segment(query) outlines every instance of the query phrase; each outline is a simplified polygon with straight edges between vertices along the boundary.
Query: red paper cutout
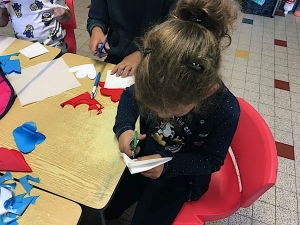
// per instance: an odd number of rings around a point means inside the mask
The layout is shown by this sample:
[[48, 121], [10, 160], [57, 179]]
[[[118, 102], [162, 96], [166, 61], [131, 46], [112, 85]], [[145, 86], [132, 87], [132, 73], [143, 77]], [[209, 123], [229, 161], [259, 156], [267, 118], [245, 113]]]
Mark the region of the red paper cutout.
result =
[[6, 148], [1, 147], [0, 150], [0, 171], [4, 171], [23, 172], [32, 172], [32, 170], [25, 160], [24, 156], [18, 151], [13, 149], [10, 150]]
[[111, 98], [111, 101], [116, 102], [118, 102], [120, 99], [122, 93], [124, 89], [110, 89], [104, 88], [105, 82], [99, 82], [99, 86], [101, 87], [100, 92], [103, 96], [106, 96]]
[[66, 105], [72, 105], [75, 109], [78, 105], [82, 104], [86, 104], [89, 106], [88, 110], [97, 110], [97, 115], [101, 114], [102, 113], [101, 109], [105, 108], [95, 99], [91, 99], [90, 97], [90, 93], [86, 92], [73, 98], [65, 102], [60, 104], [63, 108]]

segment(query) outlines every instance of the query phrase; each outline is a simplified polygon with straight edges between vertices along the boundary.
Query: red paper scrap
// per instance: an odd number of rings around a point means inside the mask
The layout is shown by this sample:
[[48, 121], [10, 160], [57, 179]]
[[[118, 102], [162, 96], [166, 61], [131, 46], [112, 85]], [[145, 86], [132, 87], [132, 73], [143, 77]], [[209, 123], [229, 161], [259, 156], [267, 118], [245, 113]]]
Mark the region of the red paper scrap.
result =
[[102, 113], [101, 109], [105, 108], [95, 99], [91, 99], [90, 97], [90, 93], [88, 92], [86, 92], [73, 98], [67, 101], [60, 104], [63, 108], [66, 105], [72, 105], [75, 109], [78, 105], [85, 104], [89, 106], [88, 110], [97, 110], [97, 115], [101, 114]]

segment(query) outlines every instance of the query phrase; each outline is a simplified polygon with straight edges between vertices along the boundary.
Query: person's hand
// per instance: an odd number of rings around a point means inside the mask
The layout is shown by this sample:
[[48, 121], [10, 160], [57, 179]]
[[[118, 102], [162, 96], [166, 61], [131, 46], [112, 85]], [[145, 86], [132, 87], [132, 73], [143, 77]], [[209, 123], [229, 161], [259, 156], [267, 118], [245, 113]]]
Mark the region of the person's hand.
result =
[[137, 51], [133, 53], [124, 58], [119, 64], [117, 64], [111, 72], [111, 74], [116, 74], [116, 76], [127, 77], [125, 76], [130, 76], [134, 75], [134, 73], [138, 65], [141, 60], [141, 56], [140, 51]]
[[[156, 179], [160, 177], [162, 173], [164, 168], [164, 164], [163, 164], [161, 165], [160, 165], [149, 170], [141, 173], [144, 176], [152, 179]], [[153, 159], [162, 158], [160, 154], [153, 154], [155, 155], [151, 155], [138, 158], [139, 161], [148, 160]]]
[[71, 12], [68, 10], [64, 8], [60, 7], [56, 8], [54, 10], [55, 19], [60, 22], [68, 22], [71, 18]]
[[[128, 157], [132, 158], [133, 154], [133, 149], [131, 145], [130, 144], [134, 138], [134, 131], [132, 130], [128, 130], [124, 132], [119, 136], [119, 148], [121, 152], [125, 153]], [[146, 138], [146, 135], [144, 134], [138, 134], [138, 140], [142, 140]], [[137, 147], [136, 152], [136, 154], [138, 154], [140, 149], [141, 148]]]
[[[92, 34], [89, 43], [89, 47], [90, 51], [93, 55], [97, 55], [98, 53], [98, 46], [104, 42], [106, 38], [101, 28], [99, 27], [94, 27], [92, 30]], [[105, 45], [105, 49], [109, 50], [110, 48], [110, 47], [107, 41]], [[103, 57], [107, 56], [107, 54], [102, 52], [101, 57]]]

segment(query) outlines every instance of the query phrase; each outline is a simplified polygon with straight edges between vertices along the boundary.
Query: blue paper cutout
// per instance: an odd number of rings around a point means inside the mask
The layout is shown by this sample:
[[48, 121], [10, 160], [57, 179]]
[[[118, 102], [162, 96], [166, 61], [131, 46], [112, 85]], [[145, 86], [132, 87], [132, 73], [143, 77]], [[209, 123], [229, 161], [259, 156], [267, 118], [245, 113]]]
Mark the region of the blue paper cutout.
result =
[[19, 73], [20, 75], [21, 71], [20, 60], [18, 59], [14, 60], [10, 60], [11, 57], [13, 56], [17, 56], [20, 54], [18, 53], [8, 55], [0, 56], [0, 65], [4, 73], [5, 74], [9, 74], [13, 72]]
[[21, 69], [20, 60], [9, 60], [11, 61], [7, 61], [3, 66], [2, 64], [2, 69], [5, 75], [6, 74], [10, 74], [14, 72], [20, 74], [21, 74]]
[[[0, 225], [18, 225], [17, 219], [21, 216], [30, 204], [36, 204], [36, 201], [39, 196], [32, 196], [25, 198], [26, 193], [22, 194], [15, 196], [13, 194], [12, 198], [9, 199], [4, 202], [3, 206], [8, 212], [0, 217]], [[32, 188], [32, 185], [28, 184], [28, 180], [39, 183], [40, 182], [39, 178], [35, 178], [29, 175], [27, 175], [19, 179], [21, 184], [28, 194], [29, 195]], [[10, 172], [6, 172], [3, 176], [0, 177], [0, 186], [5, 187], [5, 185], [11, 185], [8, 187], [14, 186], [15, 188], [16, 184], [17, 183], [11, 184], [2, 184], [6, 181], [14, 179], [13, 178], [12, 174]]]
[[9, 184], [4, 184], [5, 181], [12, 180], [13, 178], [12, 174], [10, 172], [6, 172], [4, 175], [0, 176], [0, 187], [6, 188], [8, 189], [12, 189], [10, 188], [15, 189], [16, 187], [16, 182]]
[[29, 175], [27, 175], [19, 179], [20, 182], [25, 190], [30, 197], [30, 192], [33, 187], [32, 185], [28, 183], [28, 180], [38, 183], [40, 182], [40, 179], [39, 178], [35, 178]]
[[38, 132], [36, 132], [37, 128], [35, 123], [33, 122], [28, 122], [26, 123], [25, 123], [21, 126], [17, 127], [13, 132], [13, 134], [16, 144], [18, 148], [21, 152], [26, 154], [31, 152], [35, 149], [35, 145], [42, 143], [46, 138], [42, 133]]
[[10, 172], [6, 172], [5, 174], [0, 177], [0, 183], [3, 183], [8, 180], [12, 180], [13, 178], [12, 174]]

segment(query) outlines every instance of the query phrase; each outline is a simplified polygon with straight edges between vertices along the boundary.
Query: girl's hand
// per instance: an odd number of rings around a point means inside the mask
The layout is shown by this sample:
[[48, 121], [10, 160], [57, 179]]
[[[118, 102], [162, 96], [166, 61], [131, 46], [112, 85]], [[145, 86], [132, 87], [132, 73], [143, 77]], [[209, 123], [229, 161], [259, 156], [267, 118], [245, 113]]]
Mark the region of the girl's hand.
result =
[[134, 75], [136, 69], [138, 65], [141, 60], [141, 55], [140, 51], [137, 51], [127, 56], [118, 64], [117, 64], [111, 72], [111, 74], [116, 74], [117, 78], [119, 76], [123, 77], [130, 76]]
[[[163, 164], [161, 165], [160, 165], [147, 171], [140, 173], [144, 176], [152, 179], [156, 179], [160, 177], [162, 173], [164, 168], [164, 164]], [[147, 160], [159, 158], [162, 158], [160, 154], [153, 154], [155, 155], [143, 156], [145, 157], [140, 157], [139, 160]]]
[[55, 19], [60, 22], [68, 22], [71, 18], [71, 12], [68, 10], [64, 8], [60, 7], [56, 8], [54, 10]]
[[[130, 144], [134, 138], [134, 131], [132, 130], [128, 130], [124, 132], [119, 136], [119, 148], [121, 152], [125, 153], [128, 157], [132, 158], [133, 154], [133, 149], [131, 145]], [[146, 135], [144, 134], [138, 134], [138, 140], [142, 140], [146, 138]], [[138, 154], [141, 148], [137, 147], [136, 152], [136, 154]]]
[[[98, 53], [98, 46], [104, 42], [106, 38], [101, 28], [99, 27], [94, 27], [92, 30], [92, 34], [89, 43], [89, 47], [90, 51], [93, 55], [97, 55]], [[107, 41], [105, 45], [105, 49], [109, 50], [110, 48], [110, 47]], [[107, 54], [102, 52], [101, 57], [103, 57], [107, 56]]]

